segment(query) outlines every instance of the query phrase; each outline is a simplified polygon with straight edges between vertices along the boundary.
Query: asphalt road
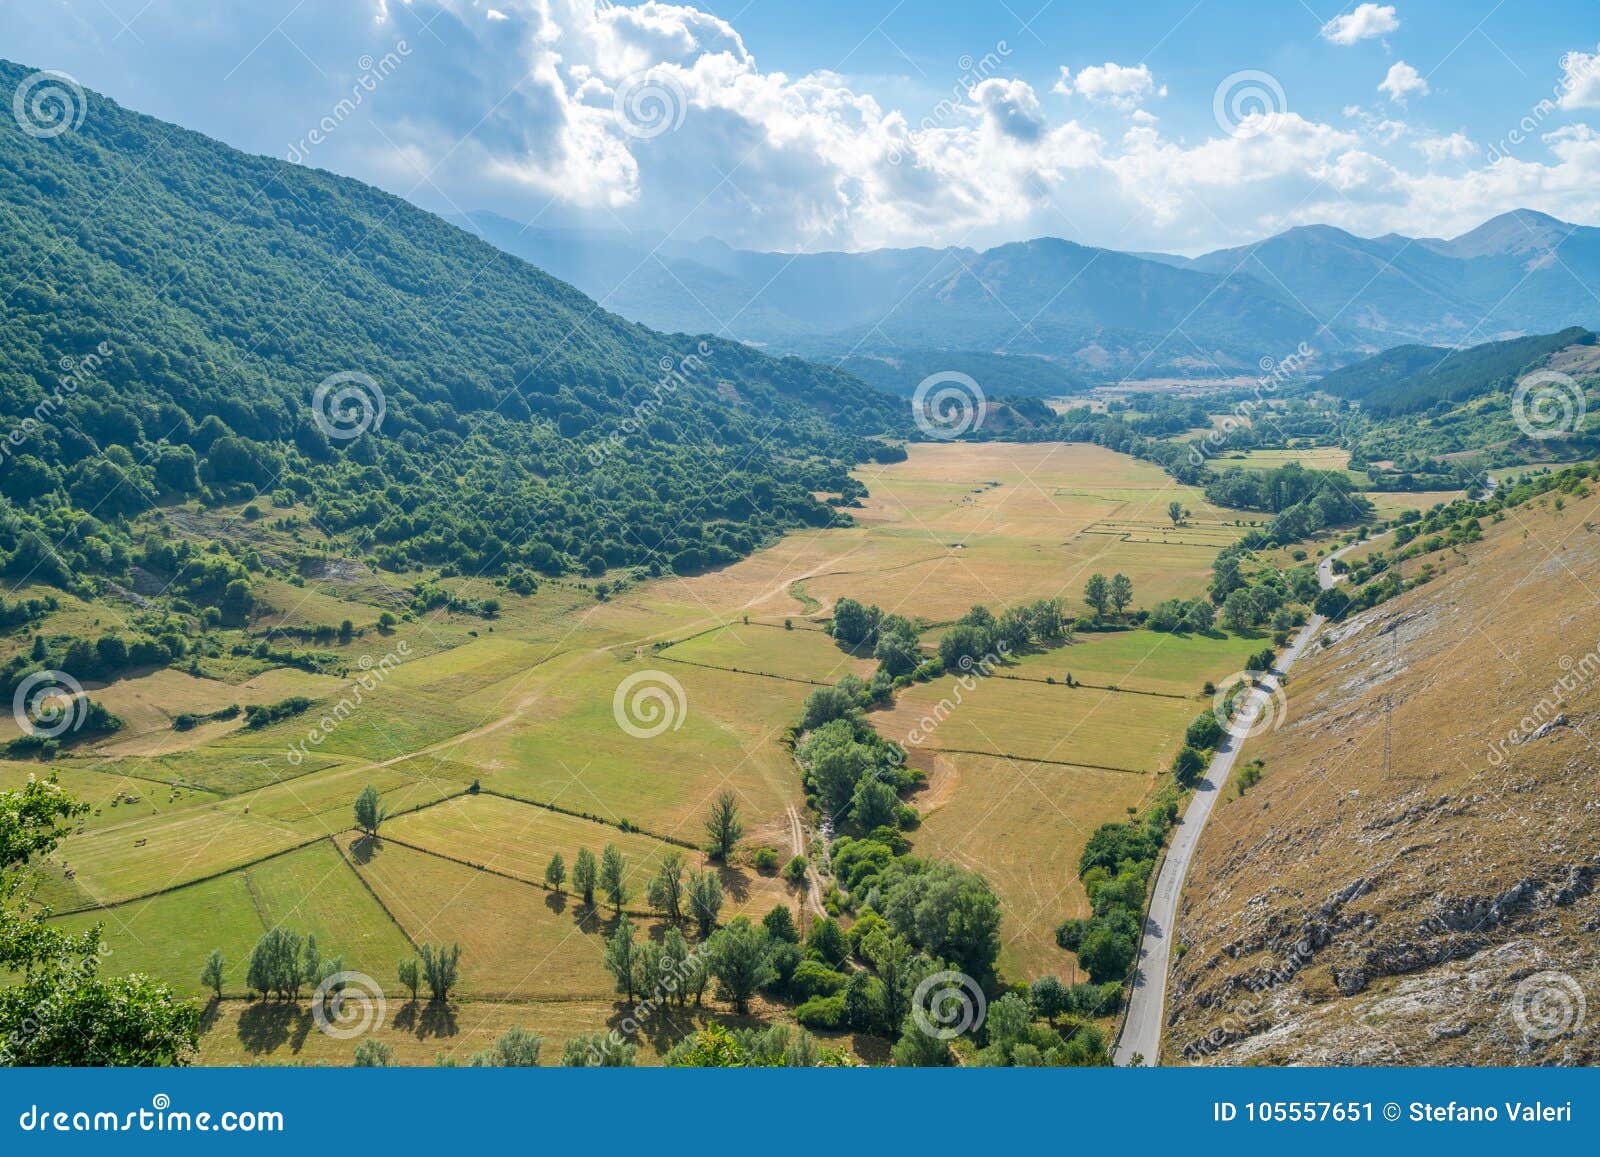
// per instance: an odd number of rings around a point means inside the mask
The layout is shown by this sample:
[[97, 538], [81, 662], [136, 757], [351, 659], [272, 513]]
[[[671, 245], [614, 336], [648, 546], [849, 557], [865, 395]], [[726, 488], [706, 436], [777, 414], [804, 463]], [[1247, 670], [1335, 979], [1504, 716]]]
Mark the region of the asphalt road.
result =
[[[1230, 735], [1224, 739], [1177, 826], [1160, 869], [1145, 920], [1137, 972], [1131, 989], [1128, 1015], [1114, 1052], [1117, 1065], [1129, 1065], [1138, 1054], [1145, 1065], [1158, 1064], [1172, 934], [1183, 885], [1205, 824], [1231, 772], [1243, 741]], [[1239, 717], [1246, 720], [1267, 707], [1281, 679], [1304, 652], [1326, 619], [1313, 615], [1279, 658], [1276, 667], [1241, 704]], [[1326, 590], [1338, 581], [1331, 568], [1334, 559], [1361, 544], [1352, 544], [1321, 560], [1317, 572], [1320, 585]]]

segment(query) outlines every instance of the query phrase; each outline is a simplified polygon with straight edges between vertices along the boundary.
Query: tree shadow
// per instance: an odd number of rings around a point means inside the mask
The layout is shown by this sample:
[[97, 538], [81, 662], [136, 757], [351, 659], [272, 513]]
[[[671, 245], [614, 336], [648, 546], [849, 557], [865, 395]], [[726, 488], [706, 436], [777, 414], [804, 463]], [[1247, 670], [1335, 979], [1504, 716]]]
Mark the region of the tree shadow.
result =
[[202, 1036], [214, 1027], [220, 1016], [221, 1002], [215, 996], [208, 998], [201, 1013], [199, 1025]]
[[405, 1032], [410, 1032], [417, 1026], [419, 1018], [419, 1003], [415, 1000], [408, 1000], [396, 1013], [392, 1025], [395, 1029]]
[[416, 1022], [416, 1035], [420, 1038], [425, 1039], [430, 1036], [437, 1037], [452, 1037], [458, 1034], [459, 1030], [456, 1012], [448, 1002], [430, 1000], [421, 1010]]
[[367, 865], [382, 849], [382, 842], [380, 838], [367, 835], [362, 835], [352, 842], [350, 849], [352, 860], [358, 865]]
[[717, 864], [716, 866], [724, 892], [736, 902], [743, 903], [750, 894], [749, 875], [742, 870], [725, 864]]
[[310, 1013], [294, 1003], [262, 1000], [253, 1002], [238, 1016], [237, 1035], [246, 1052], [254, 1054], [269, 1053], [286, 1044], [294, 1051], [298, 1052], [311, 1028], [312, 1020]]
[[554, 914], [559, 915], [565, 911], [568, 903], [568, 898], [565, 893], [556, 893], [552, 892], [545, 898], [545, 904]]

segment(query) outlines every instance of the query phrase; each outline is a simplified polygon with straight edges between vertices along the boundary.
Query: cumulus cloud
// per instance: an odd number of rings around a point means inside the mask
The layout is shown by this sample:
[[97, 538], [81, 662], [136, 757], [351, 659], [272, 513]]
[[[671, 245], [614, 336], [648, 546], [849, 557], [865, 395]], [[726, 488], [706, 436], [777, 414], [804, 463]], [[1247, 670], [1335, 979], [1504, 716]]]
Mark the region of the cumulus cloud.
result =
[[1399, 25], [1395, 7], [1391, 5], [1382, 6], [1372, 3], [1361, 3], [1353, 11], [1341, 15], [1326, 23], [1321, 30], [1321, 36], [1328, 41], [1343, 46], [1351, 46], [1361, 41], [1385, 36], [1397, 30]]
[[1562, 95], [1558, 103], [1563, 110], [1571, 111], [1583, 109], [1600, 108], [1600, 53], [1592, 55], [1573, 51], [1562, 58], [1563, 76], [1560, 83]]
[[1148, 65], [1124, 66], [1111, 61], [1101, 65], [1085, 67], [1073, 78], [1066, 67], [1062, 67], [1052, 91], [1065, 95], [1076, 93], [1095, 103], [1106, 104], [1129, 111], [1136, 108], [1151, 96], [1166, 97], [1168, 89], [1165, 85], [1157, 86]]
[[1445, 136], [1437, 136], [1429, 137], [1413, 142], [1413, 147], [1423, 154], [1431, 164], [1436, 164], [1446, 161], [1465, 162], [1470, 160], [1481, 152], [1479, 146], [1462, 132], [1458, 131]]
[[1430, 92], [1428, 83], [1416, 69], [1403, 61], [1397, 61], [1389, 70], [1385, 78], [1378, 87], [1378, 91], [1385, 93], [1392, 102], [1404, 105], [1412, 95], [1425, 96]]
[[[194, 22], [185, 0], [150, 0], [135, 41], [44, 4], [19, 7], [7, 28], [9, 56], [59, 67], [135, 108], [280, 158], [353, 90], [363, 56], [381, 58], [402, 40], [409, 52], [303, 162], [358, 177], [444, 213], [488, 208], [540, 227], [577, 226], [652, 231], [764, 249], [868, 248], [891, 245], [992, 244], [1047, 233], [1117, 248], [1193, 251], [1246, 241], [1299, 223], [1328, 222], [1362, 233], [1464, 231], [1494, 213], [1523, 206], [1593, 223], [1600, 143], [1587, 126], [1567, 124], [1543, 138], [1543, 160], [1507, 158], [1490, 167], [1456, 134], [1442, 138], [1357, 106], [1333, 126], [1289, 108], [1251, 121], [1252, 132], [1170, 135], [1138, 105], [1165, 92], [1145, 68], [1109, 64], [1059, 76], [1055, 89], [1075, 98], [1064, 110], [1022, 79], [994, 70], [972, 88], [908, 97], [892, 108], [848, 79], [824, 70], [792, 75], [763, 68], [731, 23], [693, 7], [650, 0], [635, 7], [564, 0], [412, 0], [404, 4], [362, 0], [284, 14], [282, 0], [216, 0], [216, 19]], [[1128, 110], [1116, 135], [1104, 134], [1072, 115], [1087, 104]], [[1211, 85], [1183, 96], [1203, 108]], [[1401, 96], [1426, 91], [1399, 83]]]

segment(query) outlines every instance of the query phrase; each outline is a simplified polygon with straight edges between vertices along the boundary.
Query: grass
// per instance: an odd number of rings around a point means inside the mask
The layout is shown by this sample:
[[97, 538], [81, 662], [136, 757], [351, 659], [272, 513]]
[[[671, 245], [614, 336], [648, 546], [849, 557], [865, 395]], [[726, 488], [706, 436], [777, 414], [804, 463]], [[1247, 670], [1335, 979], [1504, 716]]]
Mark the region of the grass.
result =
[[[190, 986], [202, 938], [243, 946], [264, 919], [330, 920], [330, 938], [346, 926], [387, 982], [402, 935], [361, 905], [367, 884], [412, 939], [462, 942], [465, 1009], [530, 1008], [482, 1002], [507, 998], [583, 1009], [581, 1031], [598, 1027], [613, 999], [600, 941], [610, 924], [539, 887], [549, 854], [618, 843], [634, 871], [635, 909], [664, 837], [695, 843], [714, 795], [733, 790], [745, 819], [745, 849], [768, 844], [790, 854], [787, 809], [803, 800], [799, 775], [784, 741], [814, 683], [872, 671], [872, 662], [843, 652], [819, 627], [844, 595], [937, 624], [980, 602], [994, 607], [1061, 596], [1076, 615], [1090, 573], [1129, 574], [1138, 607], [1203, 591], [1214, 553], [1243, 534], [1254, 517], [1216, 508], [1151, 465], [1089, 445], [913, 445], [907, 461], [859, 471], [870, 491], [848, 527], [796, 532], [751, 557], [702, 575], [631, 583], [602, 602], [584, 580], [549, 579], [528, 599], [476, 582], [446, 580], [470, 598], [499, 597], [504, 611], [494, 621], [440, 612], [401, 620], [387, 636], [370, 627], [381, 608], [404, 613], [402, 590], [429, 575], [374, 576], [362, 565], [335, 560], [324, 577], [270, 587], [271, 625], [300, 629], [350, 618], [365, 633], [332, 650], [349, 673], [321, 677], [218, 659], [213, 681], [170, 672], [113, 686], [131, 721], [106, 749], [59, 763], [92, 789], [129, 775], [206, 790], [141, 792], [153, 805], [95, 819], [59, 849], [47, 889], [65, 906], [124, 901], [184, 883], [187, 887], [112, 910], [174, 944], [170, 958], [151, 948], [151, 968]], [[1074, 867], [1087, 830], [1142, 800], [1201, 704], [1200, 684], [1238, 669], [1261, 641], [1132, 633], [1084, 634], [1071, 646], [1020, 660], [974, 690], [912, 753], [932, 773], [917, 847], [990, 874], [1006, 908], [1005, 978], [1063, 969], [1049, 929], [1081, 905]], [[206, 1046], [229, 1058], [347, 1060], [347, 1051], [297, 1034], [295, 1013], [241, 1009], [227, 1001]], [[169, 720], [177, 711], [280, 699], [300, 692], [318, 699], [307, 713], [254, 732], [230, 722], [174, 733]], [[643, 673], [666, 690], [672, 723], [651, 739], [620, 727], [614, 696], [625, 678]], [[894, 709], [871, 716], [885, 734], [900, 739], [956, 690], [952, 679], [905, 689]], [[726, 868], [727, 915], [793, 900], [778, 880]], [[352, 800], [370, 782], [384, 794], [390, 839], [358, 847], [350, 834]], [[360, 862], [332, 897], [316, 879], [333, 835]], [[403, 1058], [429, 1060], [446, 1039], [415, 1023], [394, 1038]], [[403, 658], [342, 711], [369, 659], [400, 652]], [[260, 549], [288, 548], [268, 526], [201, 511], [259, 539]], [[1165, 510], [1176, 499], [1191, 513], [1175, 528]], [[1089, 687], [1047, 686], [1069, 670]], [[256, 922], [240, 913], [242, 887]]]
[[411, 945], [328, 840], [201, 883], [117, 907], [64, 917], [58, 923], [75, 931], [100, 923], [111, 951], [106, 972], [143, 971], [167, 980], [187, 995], [203, 995], [199, 974], [206, 955], [214, 948], [222, 950], [227, 969], [226, 995], [243, 995], [248, 954], [263, 931], [280, 924], [297, 932], [314, 934], [323, 957], [340, 957], [346, 969], [364, 972], [392, 990], [395, 964], [412, 953]]
[[893, 708], [870, 716], [878, 732], [912, 749], [979, 752], [1035, 761], [1049, 761], [1146, 773], [1166, 767], [1181, 740], [1183, 731], [1198, 709], [1194, 702], [1145, 695], [1014, 680], [975, 678], [969, 689], [950, 676], [903, 690]]
[[[555, 852], [563, 855], [569, 874], [578, 849], [586, 846], [598, 856], [605, 844], [615, 844], [626, 857], [632, 909], [643, 909], [645, 888], [664, 854], [675, 849], [685, 856], [688, 868], [706, 868], [710, 862], [697, 850], [678, 848], [647, 835], [624, 832], [590, 820], [491, 795], [466, 795], [396, 818], [383, 827], [383, 837], [542, 886], [545, 868]], [[724, 915], [729, 918], [742, 912], [759, 919], [774, 905], [791, 901], [788, 887], [780, 880], [738, 866], [719, 869], [726, 897]]]
[[736, 622], [690, 638], [660, 652], [660, 657], [676, 661], [801, 680], [833, 682], [846, 673], [868, 678], [878, 665], [870, 656], [857, 657], [844, 650], [830, 637], [813, 630], [796, 631], [762, 623], [746, 624]]
[[912, 759], [929, 773], [929, 787], [917, 804], [924, 809], [924, 823], [913, 835], [914, 850], [921, 855], [954, 861], [983, 874], [995, 889], [1002, 906], [1000, 969], [1010, 979], [1051, 973], [1072, 981], [1075, 958], [1055, 945], [1052, 929], [1066, 917], [1086, 915], [1088, 904], [1077, 875], [1077, 862], [1087, 838], [1099, 824], [1127, 819], [1127, 808], [1138, 808], [1157, 782], [1157, 776], [1117, 773], [966, 754], [925, 755]]
[[339, 838], [365, 880], [414, 942], [461, 943], [461, 989], [462, 995], [522, 1000], [569, 999], [606, 1000], [613, 990], [612, 978], [603, 966], [604, 938], [613, 928], [611, 916], [589, 914], [570, 896], [558, 897], [537, 888], [381, 840], [373, 847], [347, 836]]

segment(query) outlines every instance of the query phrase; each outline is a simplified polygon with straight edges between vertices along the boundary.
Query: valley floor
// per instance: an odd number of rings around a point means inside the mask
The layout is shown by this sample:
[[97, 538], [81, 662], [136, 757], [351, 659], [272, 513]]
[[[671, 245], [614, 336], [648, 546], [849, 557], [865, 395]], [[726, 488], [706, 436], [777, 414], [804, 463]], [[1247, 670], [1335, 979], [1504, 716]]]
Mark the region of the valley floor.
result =
[[[588, 583], [550, 582], [525, 600], [472, 581], [451, 584], [466, 597], [500, 596], [503, 612], [488, 621], [438, 610], [382, 631], [370, 624], [390, 599], [389, 580], [356, 564], [330, 565], [321, 579], [277, 592], [272, 620], [289, 627], [354, 619], [346, 678], [283, 670], [202, 678], [168, 670], [90, 690], [129, 723], [108, 745], [52, 765], [95, 809], [46, 866], [41, 894], [70, 926], [105, 923], [116, 971], [147, 970], [198, 996], [200, 963], [217, 947], [231, 964], [228, 995], [244, 994], [243, 963], [260, 932], [277, 923], [316, 933], [321, 949], [392, 988], [396, 962], [422, 941], [462, 942], [461, 1013], [450, 1034], [423, 1028], [399, 1055], [420, 1061], [481, 1046], [466, 1024], [522, 1023], [553, 1038], [601, 1029], [616, 1012], [601, 945], [612, 917], [587, 915], [541, 883], [548, 856], [616, 843], [626, 856], [636, 919], [647, 923], [642, 886], [665, 849], [703, 843], [702, 821], [715, 795], [732, 789], [745, 818], [745, 850], [770, 845], [784, 858], [811, 850], [798, 771], [783, 740], [811, 689], [874, 666], [841, 650], [820, 625], [845, 595], [940, 625], [968, 610], [1061, 595], [1075, 608], [1090, 573], [1127, 573], [1139, 606], [1202, 592], [1214, 554], [1244, 532], [1247, 516], [1214, 508], [1151, 465], [1086, 444], [913, 445], [909, 461], [860, 471], [869, 492], [851, 527], [796, 533], [736, 564], [699, 577], [654, 579], [598, 601]], [[1164, 773], [1190, 719], [1210, 703], [1201, 686], [1240, 670], [1259, 638], [1170, 636], [1142, 630], [1090, 635], [1048, 653], [1021, 656], [934, 728], [920, 725], [958, 690], [949, 679], [910, 686], [873, 722], [927, 772], [915, 850], [984, 872], [1003, 902], [1002, 977], [1074, 976], [1074, 958], [1054, 945], [1054, 925], [1087, 909], [1075, 866], [1090, 831], [1139, 807]], [[339, 1061], [337, 1045], [304, 1037], [293, 1014], [226, 999], [210, 1023], [204, 1060]], [[802, 916], [817, 901], [746, 860], [722, 869], [728, 916], [789, 904]], [[233, 720], [175, 732], [173, 716], [295, 694], [319, 700], [308, 714], [254, 731]], [[393, 817], [377, 842], [352, 838], [351, 802], [371, 782]], [[0, 783], [16, 784], [39, 765], [5, 764]], [[1180, 528], [1165, 513], [1175, 498], [1192, 512]]]

